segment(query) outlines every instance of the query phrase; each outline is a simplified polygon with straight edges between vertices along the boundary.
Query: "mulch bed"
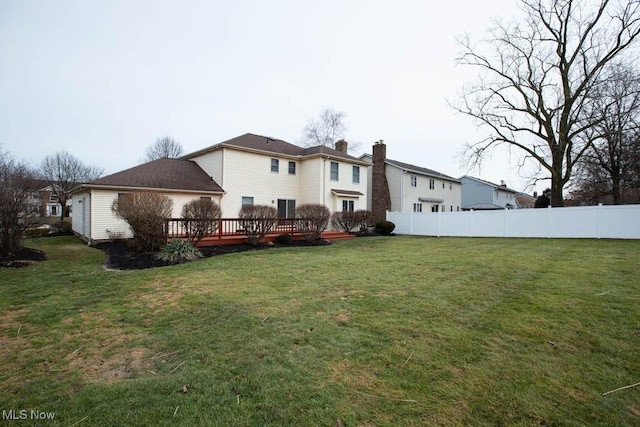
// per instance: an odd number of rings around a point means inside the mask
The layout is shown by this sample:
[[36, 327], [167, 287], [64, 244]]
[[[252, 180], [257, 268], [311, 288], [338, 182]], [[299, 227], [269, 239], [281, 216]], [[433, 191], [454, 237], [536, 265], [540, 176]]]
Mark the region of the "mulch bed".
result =
[[[109, 269], [122, 270], [135, 270], [166, 266], [170, 265], [169, 263], [156, 259], [155, 253], [141, 252], [131, 246], [125, 241], [119, 241], [117, 242], [105, 242], [94, 245], [95, 248], [105, 252], [105, 267]], [[203, 247], [199, 248], [205, 258], [232, 253], [260, 250], [274, 249], [280, 247], [311, 246], [327, 245], [332, 243], [323, 240], [318, 242], [295, 241], [288, 245], [270, 244], [262, 244], [255, 246], [245, 244]]]
[[39, 250], [30, 248], [21, 248], [14, 256], [8, 257], [0, 257], [0, 268], [18, 268], [30, 265], [33, 261], [43, 261], [47, 259], [45, 253]]

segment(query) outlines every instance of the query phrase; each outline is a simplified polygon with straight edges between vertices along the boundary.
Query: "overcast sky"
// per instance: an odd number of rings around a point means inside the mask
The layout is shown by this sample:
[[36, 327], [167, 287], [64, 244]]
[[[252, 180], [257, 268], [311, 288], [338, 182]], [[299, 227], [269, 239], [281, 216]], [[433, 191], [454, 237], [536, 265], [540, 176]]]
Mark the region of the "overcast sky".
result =
[[[304, 1], [97, 1], [0, 0], [0, 145], [15, 156], [37, 165], [44, 156], [66, 149], [88, 164], [103, 167], [108, 174], [136, 165], [146, 147], [162, 136], [172, 136], [189, 152], [250, 132], [299, 143], [304, 125], [327, 107], [347, 113], [347, 141], [362, 143], [362, 152], [370, 152], [373, 141], [385, 139], [388, 157], [458, 177], [468, 172], [455, 157], [466, 143], [481, 140], [486, 131], [447, 105], [457, 97], [465, 81], [473, 80], [476, 71], [455, 65], [456, 37], [466, 32], [476, 39], [483, 36], [493, 17], [512, 18], [517, 11], [514, 0], [401, 1], [343, 0]], [[512, 187], [523, 190], [526, 183], [517, 173], [515, 152], [498, 151], [483, 169], [470, 174], [495, 182], [503, 179]]]

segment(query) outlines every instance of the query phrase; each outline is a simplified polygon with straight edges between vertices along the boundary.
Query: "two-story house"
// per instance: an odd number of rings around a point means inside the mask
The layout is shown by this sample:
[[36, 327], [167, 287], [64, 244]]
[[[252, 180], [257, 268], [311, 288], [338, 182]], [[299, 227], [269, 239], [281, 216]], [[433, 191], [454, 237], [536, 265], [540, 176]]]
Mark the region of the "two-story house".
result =
[[[55, 192], [52, 184], [45, 180], [37, 180], [35, 185], [38, 189], [32, 192], [29, 201], [29, 216], [50, 217], [60, 216], [62, 212], [62, 206]], [[69, 212], [69, 216], [71, 216], [71, 199], [67, 200], [66, 208]]]
[[223, 216], [235, 217], [244, 204], [272, 205], [278, 209], [280, 218], [293, 217], [297, 205], [310, 203], [327, 205], [331, 212], [336, 211], [366, 209], [367, 201], [366, 188], [368, 163], [347, 154], [347, 142], [338, 140], [335, 149], [323, 146], [304, 148], [281, 140], [253, 134], [246, 134], [181, 157], [195, 162], [211, 175], [213, 179], [224, 189], [225, 194], [221, 201]]
[[127, 238], [131, 235], [128, 225], [113, 214], [111, 206], [120, 195], [134, 191], [157, 191], [173, 199], [173, 216], [179, 219], [183, 205], [196, 198], [211, 198], [219, 204], [224, 218], [236, 218], [243, 205], [269, 205], [275, 207], [282, 218], [294, 217], [296, 206], [303, 204], [323, 204], [332, 211], [367, 209], [368, 162], [347, 155], [347, 143], [343, 141], [336, 142], [336, 149], [320, 146], [305, 148], [277, 139], [248, 133], [194, 152], [177, 159], [162, 159], [140, 165], [78, 186], [73, 192], [73, 208], [75, 213], [72, 224], [73, 231], [90, 241], [109, 239], [116, 234]]
[[386, 144], [381, 140], [373, 145], [372, 154], [364, 154], [360, 158], [372, 163], [372, 172], [369, 176], [368, 193], [371, 194], [369, 206], [375, 222], [379, 221], [384, 219], [386, 210], [398, 212], [452, 212], [461, 210], [461, 184], [459, 180], [434, 170], [386, 158]]
[[504, 182], [497, 184], [477, 178], [469, 176], [464, 176], [460, 178], [462, 185], [462, 206], [463, 210], [485, 210], [508, 209], [518, 208], [517, 196], [521, 193], [506, 186]]

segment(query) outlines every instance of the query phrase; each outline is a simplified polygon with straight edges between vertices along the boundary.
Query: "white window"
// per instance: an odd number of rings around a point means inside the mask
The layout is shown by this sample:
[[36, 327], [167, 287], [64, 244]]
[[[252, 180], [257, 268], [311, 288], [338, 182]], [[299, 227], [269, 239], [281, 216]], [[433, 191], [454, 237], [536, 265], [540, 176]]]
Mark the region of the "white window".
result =
[[429, 179], [429, 189], [435, 189], [435, 180], [433, 179]]
[[411, 175], [410, 178], [410, 183], [411, 187], [417, 187], [417, 176], [413, 175]]
[[431, 211], [434, 212], [438, 212], [439, 206], [440, 205], [432, 205], [431, 207]]
[[278, 173], [279, 173], [279, 159], [276, 159], [272, 158], [271, 161], [271, 172]]
[[333, 181], [338, 181], [339, 179], [339, 164], [336, 162], [331, 162], [330, 165], [330, 179]]
[[242, 196], [242, 207], [249, 206], [253, 206], [254, 204], [254, 197], [252, 196]]
[[360, 182], [360, 167], [358, 166], [353, 166], [352, 169], [352, 182], [355, 184], [359, 184]]
[[295, 175], [296, 173], [296, 163], [293, 161], [289, 161], [288, 164], [288, 174], [291, 175]]
[[445, 183], [443, 180], [442, 185], [442, 189], [445, 189]]
[[452, 190], [452, 186], [453, 187], [451, 182], [450, 184], [449, 182], [449, 189]]
[[420, 213], [422, 212], [422, 203], [413, 203], [413, 212]]

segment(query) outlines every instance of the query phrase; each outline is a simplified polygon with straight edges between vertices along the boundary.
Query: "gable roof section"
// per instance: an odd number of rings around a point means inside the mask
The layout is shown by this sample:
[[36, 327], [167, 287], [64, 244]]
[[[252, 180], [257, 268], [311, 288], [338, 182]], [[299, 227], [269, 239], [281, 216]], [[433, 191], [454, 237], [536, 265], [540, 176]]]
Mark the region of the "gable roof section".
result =
[[[429, 176], [434, 177], [446, 179], [450, 181], [460, 183], [460, 180], [434, 170], [398, 161], [389, 159], [388, 158], [384, 160], [386, 164], [402, 169], [406, 171]], [[361, 154], [360, 159], [364, 161], [368, 161], [372, 165], [373, 158], [372, 154], [366, 153], [362, 155]]]
[[181, 159], [188, 159], [213, 151], [223, 148], [230, 148], [268, 155], [279, 155], [287, 157], [302, 157], [327, 156], [359, 164], [366, 164], [362, 160], [331, 148], [323, 146], [317, 146], [306, 148], [301, 147], [282, 140], [265, 136], [248, 133], [231, 139], [230, 139], [186, 155], [181, 157]]
[[465, 179], [463, 178], [474, 180], [478, 182], [492, 187], [496, 189], [502, 190], [508, 192], [515, 193], [519, 193], [518, 191], [505, 186], [500, 185], [478, 178], [466, 175], [462, 177], [461, 176], [460, 180]]
[[[434, 170], [398, 161], [390, 159], [386, 159], [385, 163], [407, 171], [429, 176], [433, 177], [442, 178], [454, 182], [460, 182], [460, 180]], [[368, 156], [372, 157], [373, 156], [367, 155]]]
[[101, 188], [171, 190], [194, 192], [224, 193], [224, 190], [194, 161], [163, 158], [140, 165], [103, 177], [82, 185], [77, 188]]

